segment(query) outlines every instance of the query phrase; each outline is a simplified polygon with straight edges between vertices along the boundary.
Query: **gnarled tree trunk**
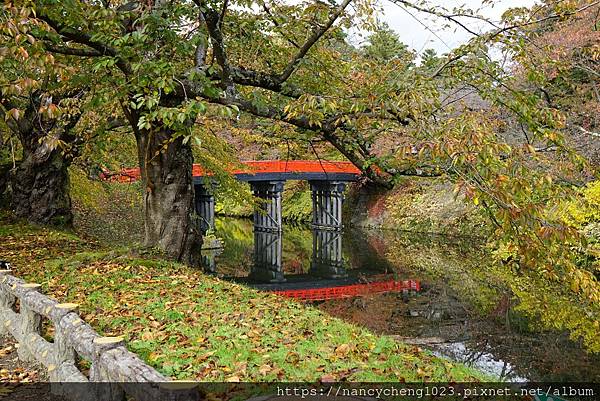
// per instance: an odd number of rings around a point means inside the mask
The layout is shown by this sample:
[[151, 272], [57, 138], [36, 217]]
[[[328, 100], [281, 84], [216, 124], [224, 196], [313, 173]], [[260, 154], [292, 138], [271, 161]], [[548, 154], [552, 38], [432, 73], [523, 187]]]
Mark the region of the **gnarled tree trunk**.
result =
[[10, 175], [10, 171], [13, 165], [9, 164], [0, 165], [0, 208], [5, 208], [10, 204], [10, 200], [8, 196], [7, 190], [9, 183]]
[[[49, 119], [40, 115], [39, 109], [44, 99], [41, 91], [36, 91], [31, 95], [28, 103], [21, 117], [16, 120], [12, 118], [5, 118], [7, 125], [19, 139], [23, 150], [23, 158], [18, 163], [16, 168], [10, 173], [10, 184], [12, 192], [11, 206], [17, 216], [36, 224], [65, 226], [72, 225], [73, 217], [71, 209], [68, 170], [73, 154], [64, 155], [62, 149], [50, 145], [46, 138], [49, 134], [58, 136], [63, 142], [73, 144], [76, 138], [70, 132], [78, 121], [80, 114], [74, 115], [64, 121], [59, 127], [57, 119]], [[5, 110], [10, 107], [8, 101], [0, 107], [0, 117], [6, 117]]]
[[144, 191], [143, 196], [143, 208], [145, 223], [145, 246], [155, 246], [165, 251], [168, 256], [178, 261], [194, 266], [199, 266], [202, 241], [194, 206], [194, 190], [192, 174], [193, 155], [190, 145], [183, 143], [183, 136], [176, 137], [172, 131], [163, 127], [158, 127], [147, 130], [136, 130], [136, 136], [140, 166]]
[[73, 218], [69, 188], [69, 181], [68, 168], [70, 161], [65, 158], [60, 149], [51, 149], [44, 143], [40, 144], [36, 141], [31, 141], [38, 146], [29, 149], [25, 148], [23, 158], [13, 173], [11, 181], [12, 189], [12, 206], [17, 216], [24, 218], [33, 223], [39, 224], [63, 226], [72, 224]]

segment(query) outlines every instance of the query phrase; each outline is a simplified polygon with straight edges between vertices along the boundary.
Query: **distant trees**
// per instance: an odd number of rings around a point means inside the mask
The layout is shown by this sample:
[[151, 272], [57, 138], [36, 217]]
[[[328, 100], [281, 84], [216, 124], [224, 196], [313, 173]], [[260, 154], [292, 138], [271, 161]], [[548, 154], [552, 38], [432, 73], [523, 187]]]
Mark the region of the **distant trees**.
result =
[[[535, 78], [529, 82], [543, 93], [548, 104], [565, 113], [567, 129], [578, 150], [583, 151], [596, 166], [600, 166], [600, 33], [599, 6], [593, 2], [581, 0], [563, 5], [563, 12], [568, 15], [562, 19], [550, 18], [537, 25], [528, 26], [523, 29], [523, 35], [528, 38], [527, 50], [518, 57], [519, 66], [515, 72], [523, 76], [528, 75]], [[554, 11], [553, 2], [545, 2], [536, 8], [539, 18], [549, 17]]]
[[363, 48], [365, 56], [383, 63], [395, 59], [412, 61], [413, 56], [409, 50], [407, 45], [401, 42], [399, 35], [389, 27], [388, 23], [382, 23], [380, 27], [371, 34], [368, 38], [367, 43]]

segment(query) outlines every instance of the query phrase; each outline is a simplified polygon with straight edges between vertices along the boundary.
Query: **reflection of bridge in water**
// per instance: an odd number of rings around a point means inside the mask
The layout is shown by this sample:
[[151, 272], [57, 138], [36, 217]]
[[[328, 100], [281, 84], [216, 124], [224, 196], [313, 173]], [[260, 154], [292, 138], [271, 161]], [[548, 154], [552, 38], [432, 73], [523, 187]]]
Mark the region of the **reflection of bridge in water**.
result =
[[[282, 283], [287, 281], [284, 275], [282, 261], [283, 244], [282, 232], [272, 232], [254, 231], [254, 263], [248, 279], [262, 283]], [[339, 279], [348, 277], [342, 257], [342, 237], [340, 231], [323, 230], [313, 229], [313, 252], [308, 277], [320, 279]]]
[[[342, 252], [342, 232], [333, 230], [312, 229], [312, 254], [308, 271], [291, 274], [284, 269], [283, 260], [283, 234], [280, 230], [275, 232], [255, 230], [252, 264], [248, 275], [244, 277], [223, 277], [226, 279], [245, 284], [260, 290], [273, 292], [279, 295], [304, 300], [323, 300], [343, 298], [386, 292], [402, 292], [404, 297], [420, 290], [420, 282], [412, 280], [398, 280], [392, 275], [381, 270], [349, 269], [344, 260]], [[219, 251], [204, 251], [203, 258], [205, 270], [210, 273], [217, 274], [216, 258]]]

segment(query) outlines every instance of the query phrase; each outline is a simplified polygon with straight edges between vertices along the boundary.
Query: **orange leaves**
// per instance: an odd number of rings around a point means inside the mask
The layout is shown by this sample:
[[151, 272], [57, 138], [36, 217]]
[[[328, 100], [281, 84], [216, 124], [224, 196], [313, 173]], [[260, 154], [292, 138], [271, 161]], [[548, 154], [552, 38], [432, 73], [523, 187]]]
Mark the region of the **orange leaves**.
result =
[[272, 372], [273, 371], [273, 367], [271, 365], [267, 364], [264, 364], [259, 367], [258, 371], [260, 375], [265, 376]]
[[18, 47], [16, 53], [17, 57], [22, 61], [26, 61], [29, 57], [29, 54], [25, 48], [21, 47]]
[[53, 119], [59, 116], [60, 111], [57, 105], [52, 103], [51, 103], [46, 106], [43, 106], [39, 108], [38, 112], [42, 114], [45, 114], [49, 119]]
[[17, 109], [18, 108], [13, 108], [7, 112], [5, 116], [5, 119], [7, 122], [10, 117], [16, 121], [18, 121], [19, 120], [22, 114], [21, 110]]

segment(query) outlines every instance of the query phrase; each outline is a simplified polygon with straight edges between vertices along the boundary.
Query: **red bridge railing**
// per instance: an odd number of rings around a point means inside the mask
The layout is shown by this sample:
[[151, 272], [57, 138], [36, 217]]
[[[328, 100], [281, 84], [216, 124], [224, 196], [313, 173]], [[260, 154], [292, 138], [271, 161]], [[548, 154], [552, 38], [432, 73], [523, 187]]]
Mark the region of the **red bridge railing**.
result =
[[[354, 174], [358, 175], [362, 172], [350, 162], [342, 161], [295, 160], [271, 160], [267, 161], [246, 161], [242, 162], [243, 168], [231, 168], [230, 172], [235, 175], [244, 174], [292, 173], [329, 173], [327, 174], [341, 173]], [[110, 181], [123, 182], [133, 182], [140, 178], [140, 168], [124, 168], [119, 173], [111, 174], [104, 174], [100, 177]], [[193, 176], [198, 177], [212, 175], [212, 173], [204, 170], [199, 164], [193, 164]]]
[[402, 281], [394, 280], [356, 284], [341, 286], [324, 288], [285, 290], [273, 291], [274, 294], [290, 298], [309, 301], [326, 300], [346, 298], [364, 295], [389, 292], [396, 292], [404, 290], [420, 291], [420, 282], [413, 280], [406, 280]]

